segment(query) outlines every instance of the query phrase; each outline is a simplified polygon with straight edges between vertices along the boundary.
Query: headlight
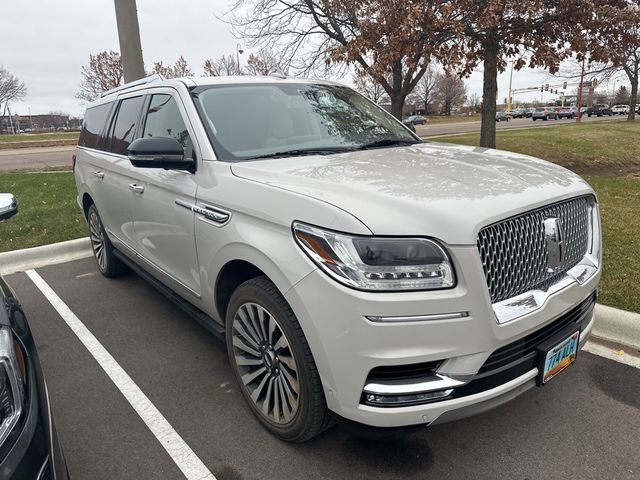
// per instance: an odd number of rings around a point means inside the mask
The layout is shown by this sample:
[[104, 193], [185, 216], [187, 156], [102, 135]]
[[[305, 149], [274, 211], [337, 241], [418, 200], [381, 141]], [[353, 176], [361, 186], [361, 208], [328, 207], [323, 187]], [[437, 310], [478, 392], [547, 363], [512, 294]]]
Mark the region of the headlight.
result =
[[294, 222], [293, 227], [294, 236], [307, 255], [327, 273], [339, 282], [358, 289], [379, 291], [444, 289], [455, 286], [455, 279], [453, 269], [446, 251], [435, 241], [421, 238], [395, 238], [356, 236], [325, 230], [298, 222]]
[[12, 334], [10, 329], [3, 326], [0, 330], [0, 446], [18, 423], [23, 408], [24, 398], [24, 385], [25, 371], [24, 358], [19, 346], [15, 345]]

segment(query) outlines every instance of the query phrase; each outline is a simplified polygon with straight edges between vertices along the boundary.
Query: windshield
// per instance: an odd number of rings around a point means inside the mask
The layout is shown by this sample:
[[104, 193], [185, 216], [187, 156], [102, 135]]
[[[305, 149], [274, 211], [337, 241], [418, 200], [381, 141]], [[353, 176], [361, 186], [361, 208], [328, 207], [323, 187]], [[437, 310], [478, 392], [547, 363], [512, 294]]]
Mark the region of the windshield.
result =
[[420, 141], [392, 116], [348, 87], [330, 85], [281, 83], [277, 84], [217, 85], [199, 87], [193, 91], [194, 100], [211, 139], [218, 158], [222, 160], [243, 160], [281, 156], [295, 156], [309, 154], [327, 154], [358, 149], [391, 146], [397, 144], [416, 143]]

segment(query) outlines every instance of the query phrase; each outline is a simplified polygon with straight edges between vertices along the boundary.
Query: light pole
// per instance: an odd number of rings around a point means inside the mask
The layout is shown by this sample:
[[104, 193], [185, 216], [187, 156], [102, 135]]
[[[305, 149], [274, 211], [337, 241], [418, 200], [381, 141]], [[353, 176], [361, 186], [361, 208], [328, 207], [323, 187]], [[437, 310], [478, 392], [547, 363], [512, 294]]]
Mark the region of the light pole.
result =
[[512, 80], [514, 64], [514, 60], [512, 60], [511, 65], [510, 77], [509, 88], [507, 103], [507, 111], [511, 111], [512, 109]]
[[241, 73], [240, 66], [240, 62], [239, 57], [243, 52], [242, 46], [238, 43], [236, 46], [237, 62], [237, 74], [240, 75]]
[[578, 93], [576, 122], [578, 123], [581, 122], [582, 112], [582, 103], [583, 87], [585, 68], [585, 62], [586, 56], [583, 58], [581, 70], [581, 75]]
[[141, 46], [136, 4], [135, 0], [114, 0], [121, 57], [125, 82], [130, 82], [146, 77]]

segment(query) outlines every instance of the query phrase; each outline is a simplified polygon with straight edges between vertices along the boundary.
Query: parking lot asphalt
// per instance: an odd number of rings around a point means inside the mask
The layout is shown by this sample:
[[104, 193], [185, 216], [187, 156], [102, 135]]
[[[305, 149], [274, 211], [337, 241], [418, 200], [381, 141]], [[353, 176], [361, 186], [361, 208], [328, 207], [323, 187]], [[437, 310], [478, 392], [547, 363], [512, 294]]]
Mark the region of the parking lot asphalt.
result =
[[54, 147], [46, 147], [26, 148], [6, 150], [0, 150], [0, 171], [8, 171], [27, 168], [32, 169], [43, 169], [55, 167], [71, 166], [73, 153], [75, 148], [74, 146], [56, 146]]
[[[544, 387], [531, 390], [512, 402], [480, 416], [427, 429], [410, 436], [384, 441], [358, 438], [339, 426], [303, 445], [281, 443], [264, 431], [246, 407], [229, 368], [224, 345], [133, 273], [113, 281], [99, 275], [92, 258], [36, 269], [42, 278], [115, 359], [217, 479], [436, 479], [640, 479], [640, 370], [582, 352], [572, 366]], [[59, 432], [73, 479], [185, 479], [175, 463], [82, 343], [25, 273], [16, 273], [5, 278], [19, 295], [36, 339]]]

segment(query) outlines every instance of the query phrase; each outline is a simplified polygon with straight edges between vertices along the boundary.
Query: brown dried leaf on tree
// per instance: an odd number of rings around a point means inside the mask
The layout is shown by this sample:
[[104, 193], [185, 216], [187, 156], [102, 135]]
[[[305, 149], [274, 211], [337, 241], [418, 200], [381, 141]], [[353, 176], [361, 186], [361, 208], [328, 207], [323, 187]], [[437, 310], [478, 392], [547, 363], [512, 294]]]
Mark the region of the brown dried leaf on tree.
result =
[[124, 77], [122, 64], [120, 54], [114, 51], [104, 51], [96, 54], [90, 54], [89, 59], [89, 64], [82, 67], [81, 71], [82, 79], [76, 97], [84, 101], [89, 102], [99, 97], [101, 93], [124, 84]]

